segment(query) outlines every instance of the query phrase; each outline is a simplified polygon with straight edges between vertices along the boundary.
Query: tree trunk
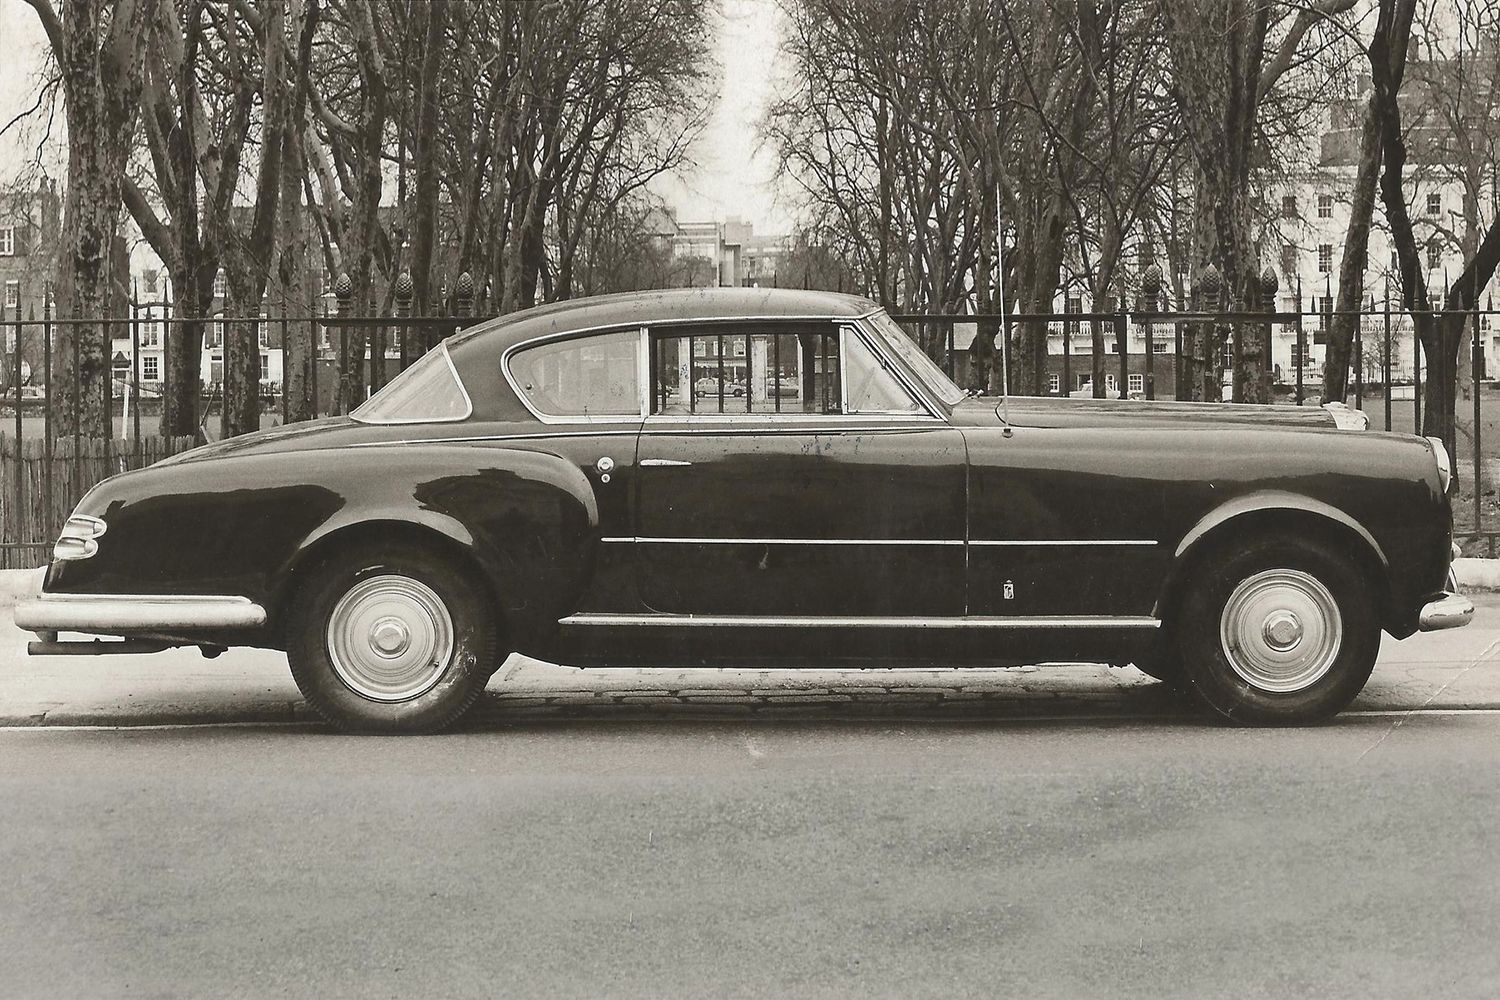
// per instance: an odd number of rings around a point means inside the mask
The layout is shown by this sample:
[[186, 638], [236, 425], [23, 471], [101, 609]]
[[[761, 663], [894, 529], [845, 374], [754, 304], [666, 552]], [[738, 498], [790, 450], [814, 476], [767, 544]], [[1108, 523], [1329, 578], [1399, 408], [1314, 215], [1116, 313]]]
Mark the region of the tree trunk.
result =
[[115, 246], [123, 177], [134, 133], [144, 72], [144, 29], [154, 11], [154, 0], [123, 0], [114, 6], [109, 25], [101, 24], [101, 5], [93, 0], [67, 0], [60, 21], [49, 6], [36, 6], [61, 72], [69, 139], [68, 179], [57, 271], [57, 315], [80, 322], [59, 327], [54, 372], [49, 373], [60, 414], [60, 431], [94, 437], [113, 436], [107, 394], [112, 365], [100, 322], [109, 306], [112, 256]]
[[418, 88], [418, 105], [414, 151], [416, 182], [411, 270], [414, 290], [413, 302], [416, 315], [427, 315], [431, 305], [432, 257], [436, 223], [438, 186], [441, 165], [435, 152], [439, 113], [437, 96], [441, 73], [446, 6], [439, 3], [426, 4], [424, 46]]
[[1367, 264], [1369, 236], [1381, 160], [1380, 128], [1372, 92], [1363, 120], [1358, 168], [1352, 196], [1351, 211], [1340, 266], [1337, 305], [1328, 338], [1325, 360], [1323, 403], [1342, 401], [1348, 396], [1348, 378], [1353, 342], [1359, 318], [1354, 312], [1360, 309], [1363, 298], [1363, 276]]

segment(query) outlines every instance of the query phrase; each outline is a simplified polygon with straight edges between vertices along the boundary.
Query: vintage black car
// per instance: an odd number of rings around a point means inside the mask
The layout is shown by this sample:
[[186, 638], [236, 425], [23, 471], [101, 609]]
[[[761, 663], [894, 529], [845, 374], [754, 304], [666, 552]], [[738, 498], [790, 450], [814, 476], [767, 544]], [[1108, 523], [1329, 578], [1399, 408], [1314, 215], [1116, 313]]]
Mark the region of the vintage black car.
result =
[[[1301, 723], [1342, 710], [1367, 682], [1381, 637], [1467, 624], [1473, 607], [1453, 586], [1447, 455], [1434, 439], [1357, 430], [1327, 409], [1112, 400], [973, 397], [955, 386], [883, 311], [864, 299], [820, 292], [720, 289], [636, 293], [572, 301], [503, 317], [455, 334], [345, 418], [324, 419], [212, 444], [101, 483], [83, 499], [61, 535], [40, 597], [17, 607], [16, 623], [39, 634], [32, 653], [129, 652], [196, 643], [210, 653], [238, 644], [283, 649], [306, 699], [333, 724], [368, 731], [433, 731], [457, 720], [511, 651], [582, 666], [1009, 665], [1064, 660], [1134, 663], [1239, 723]], [[64, 641], [61, 631], [123, 638], [111, 643]], [[746, 391], [699, 394], [703, 378]]]

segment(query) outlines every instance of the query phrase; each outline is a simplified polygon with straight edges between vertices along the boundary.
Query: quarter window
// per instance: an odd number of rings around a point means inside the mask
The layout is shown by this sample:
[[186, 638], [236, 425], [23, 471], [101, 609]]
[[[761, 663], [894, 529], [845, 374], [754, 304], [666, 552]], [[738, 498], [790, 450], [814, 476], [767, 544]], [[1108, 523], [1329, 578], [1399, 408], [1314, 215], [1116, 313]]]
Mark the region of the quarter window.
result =
[[517, 352], [509, 361], [510, 373], [518, 390], [534, 409], [545, 416], [576, 418], [586, 420], [598, 417], [640, 416], [641, 394], [639, 375], [639, 331], [629, 330], [607, 334], [549, 342]]
[[[472, 409], [469, 398], [450, 359], [446, 346], [441, 345], [425, 355], [373, 395], [349, 415], [355, 421], [370, 423], [413, 423], [458, 421], [468, 417]], [[221, 369], [215, 361], [213, 380], [219, 381]]]
[[844, 357], [845, 396], [849, 413], [913, 414], [920, 412], [920, 408], [882, 361], [864, 342], [853, 329], [845, 327], [843, 331]]

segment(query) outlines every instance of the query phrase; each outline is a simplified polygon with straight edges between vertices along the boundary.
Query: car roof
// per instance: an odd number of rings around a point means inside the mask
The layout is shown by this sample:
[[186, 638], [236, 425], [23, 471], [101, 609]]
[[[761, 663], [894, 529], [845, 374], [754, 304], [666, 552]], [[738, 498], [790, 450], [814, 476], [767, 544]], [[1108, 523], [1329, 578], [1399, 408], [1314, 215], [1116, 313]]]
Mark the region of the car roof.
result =
[[487, 347], [505, 347], [538, 337], [612, 326], [642, 326], [744, 319], [841, 319], [865, 316], [878, 308], [872, 301], [856, 296], [827, 291], [735, 287], [652, 290], [620, 293], [567, 300], [508, 314], [464, 330], [449, 339], [451, 348], [482, 339]]

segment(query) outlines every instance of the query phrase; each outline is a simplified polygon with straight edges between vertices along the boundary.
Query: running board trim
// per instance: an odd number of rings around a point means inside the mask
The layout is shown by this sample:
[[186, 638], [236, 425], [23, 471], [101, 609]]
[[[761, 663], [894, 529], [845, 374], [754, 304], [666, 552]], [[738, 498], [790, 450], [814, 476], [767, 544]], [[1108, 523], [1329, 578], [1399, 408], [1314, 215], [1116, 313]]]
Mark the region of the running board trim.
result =
[[839, 628], [983, 629], [1158, 628], [1161, 620], [1151, 617], [1039, 616], [888, 617], [878, 616], [785, 616], [580, 613], [561, 618], [558, 624], [570, 626], [732, 627]]

